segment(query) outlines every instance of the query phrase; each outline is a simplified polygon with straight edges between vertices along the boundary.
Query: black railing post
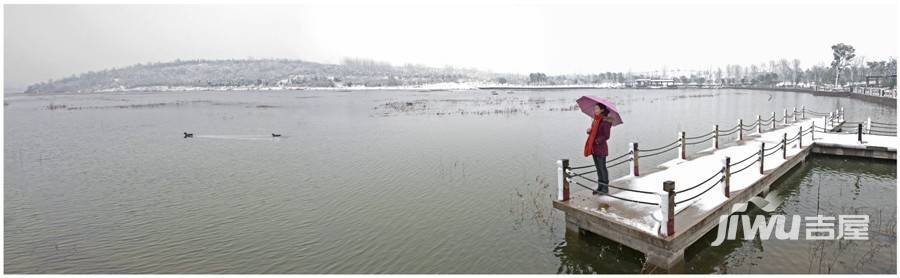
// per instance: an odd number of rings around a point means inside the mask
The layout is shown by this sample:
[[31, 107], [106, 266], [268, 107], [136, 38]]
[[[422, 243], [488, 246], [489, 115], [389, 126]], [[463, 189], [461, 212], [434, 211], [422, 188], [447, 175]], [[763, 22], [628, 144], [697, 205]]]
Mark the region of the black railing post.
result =
[[664, 201], [660, 203], [666, 205], [662, 208], [665, 226], [665, 236], [673, 236], [675, 233], [675, 193], [674, 191], [675, 185], [674, 181], [665, 181], [663, 184], [663, 189], [667, 194]]
[[724, 160], [724, 180], [724, 196], [727, 198], [731, 197], [730, 196], [730, 177], [731, 173], [730, 166], [730, 157], [726, 156]]
[[786, 137], [787, 133], [783, 133], [782, 146], [783, 159], [786, 159], [786, 155], [787, 143]]
[[739, 119], [739, 132], [738, 141], [742, 141], [743, 139], [743, 120], [741, 119]]
[[859, 123], [858, 125], [858, 129], [857, 133], [858, 137], [858, 141], [861, 145], [863, 143], [862, 134], [863, 129], [862, 128], [862, 123]]
[[714, 149], [718, 149], [719, 147], [719, 125], [717, 124], [715, 125], [714, 126], [714, 134], [713, 145]]
[[631, 159], [632, 168], [631, 166], [633, 176], [638, 176], [640, 175], [639, 168], [639, 157], [640, 159], [638, 144], [637, 142], [632, 142], [631, 146], [632, 156], [632, 161]]
[[764, 173], [764, 169], [765, 149], [765, 142], [762, 142], [761, 144], [759, 156], [760, 156], [759, 161], [759, 173], [762, 174]]

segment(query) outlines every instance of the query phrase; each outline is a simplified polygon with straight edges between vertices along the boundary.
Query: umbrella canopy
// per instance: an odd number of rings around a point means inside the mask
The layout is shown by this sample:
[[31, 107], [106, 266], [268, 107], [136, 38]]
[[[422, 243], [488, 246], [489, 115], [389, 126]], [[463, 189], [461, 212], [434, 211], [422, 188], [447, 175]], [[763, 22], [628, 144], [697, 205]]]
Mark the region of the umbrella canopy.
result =
[[612, 125], [614, 126], [622, 124], [623, 122], [616, 106], [609, 100], [605, 98], [597, 96], [583, 96], [576, 101], [581, 111], [592, 118], [594, 114], [594, 106], [599, 103], [607, 107], [609, 111], [608, 117], [610, 120]]

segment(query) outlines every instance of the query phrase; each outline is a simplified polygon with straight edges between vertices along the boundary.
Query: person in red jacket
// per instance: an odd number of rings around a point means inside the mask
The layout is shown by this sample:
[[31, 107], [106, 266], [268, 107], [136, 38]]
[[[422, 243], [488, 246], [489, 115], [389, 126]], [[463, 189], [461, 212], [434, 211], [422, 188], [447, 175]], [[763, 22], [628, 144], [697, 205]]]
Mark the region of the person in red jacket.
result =
[[597, 196], [598, 192], [608, 193], [608, 185], [609, 181], [608, 172], [606, 165], [606, 159], [608, 155], [608, 149], [607, 140], [610, 138], [612, 125], [608, 117], [609, 112], [606, 106], [598, 103], [594, 108], [594, 119], [591, 127], [587, 131], [588, 135], [588, 140], [585, 145], [585, 156], [591, 155], [594, 161], [598, 177], [598, 189], [593, 193]]

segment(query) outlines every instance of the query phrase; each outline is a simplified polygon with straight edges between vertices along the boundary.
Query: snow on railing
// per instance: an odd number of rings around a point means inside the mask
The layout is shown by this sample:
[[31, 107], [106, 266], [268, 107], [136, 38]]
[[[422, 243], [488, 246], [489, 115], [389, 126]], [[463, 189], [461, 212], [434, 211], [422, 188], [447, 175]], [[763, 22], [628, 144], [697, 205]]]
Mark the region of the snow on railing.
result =
[[[781, 122], [787, 124], [789, 120], [796, 122], [798, 114], [801, 119], [806, 119], [806, 113], [825, 116], [824, 127], [819, 127], [814, 122], [807, 128], [800, 127], [796, 135], [788, 140], [786, 132], [779, 143], [767, 148], [765, 142], [760, 142], [760, 149], [737, 162], [731, 164], [731, 158], [727, 156], [723, 159], [723, 167], [703, 181], [681, 190], [675, 190], [675, 181], [664, 181], [662, 191], [648, 191], [616, 186], [590, 179], [586, 175], [597, 172], [597, 169], [576, 173], [575, 170], [587, 169], [596, 165], [570, 166], [567, 158], [558, 161], [559, 188], [558, 201], [569, 201], [569, 185], [573, 183], [597, 194], [628, 202], [646, 205], [660, 206], [663, 213], [663, 220], [666, 224], [665, 235], [674, 235], [674, 216], [675, 206], [699, 198], [720, 183], [724, 183], [723, 196], [730, 198], [730, 177], [759, 163], [759, 174], [764, 174], [765, 158], [781, 151], [783, 160], [787, 158], [787, 146], [799, 141], [799, 147], [803, 147], [803, 137], [810, 133], [815, 141], [815, 132], [818, 128], [821, 132], [842, 132], [840, 128], [835, 129], [837, 124], [843, 124], [843, 107], [834, 112], [826, 113], [809, 110], [804, 107], [799, 111], [794, 107], [790, 116], [785, 108], [783, 118], [777, 119], [774, 113], [764, 121], [759, 114], [754, 124], [744, 125], [740, 118], [737, 125], [725, 130], [720, 130], [717, 124], [711, 132], [702, 135], [687, 137], [684, 131], [679, 132], [679, 138], [673, 142], [659, 147], [644, 149], [640, 149], [637, 142], [631, 142], [631, 151], [609, 160], [608, 169], [631, 161], [632, 168], [631, 176], [639, 176], [639, 161], [641, 157], [650, 157], [662, 154], [679, 148], [678, 158], [685, 159], [685, 146], [699, 144], [713, 140], [713, 149], [719, 149], [719, 137], [732, 135], [738, 133], [738, 142], [744, 139], [743, 133], [757, 127], [757, 133], [762, 133], [763, 127], [771, 125], [772, 129], [776, 128], [776, 123]], [[594, 184], [601, 185], [627, 192], [660, 196], [660, 202], [637, 200], [600, 191], [582, 183], [574, 178]], [[891, 127], [890, 123], [872, 122], [870, 118], [866, 123], [869, 127], [867, 133], [884, 132]], [[704, 185], [708, 185], [701, 191], [688, 198], [675, 201], [675, 196], [697, 189]], [[861, 137], [864, 130], [860, 122], [855, 131]], [[731, 170], [749, 161], [750, 163], [735, 171]], [[872, 125], [881, 129], [871, 129]], [[896, 124], [893, 131], [896, 135]]]

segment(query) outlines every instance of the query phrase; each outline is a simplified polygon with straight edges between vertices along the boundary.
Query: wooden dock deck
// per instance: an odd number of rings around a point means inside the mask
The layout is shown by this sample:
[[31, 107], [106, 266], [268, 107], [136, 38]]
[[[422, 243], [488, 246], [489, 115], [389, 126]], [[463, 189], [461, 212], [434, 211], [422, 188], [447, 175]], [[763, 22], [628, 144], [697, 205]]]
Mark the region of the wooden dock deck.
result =
[[[631, 175], [611, 181], [609, 195], [595, 196], [590, 189], [598, 187], [596, 182], [584, 177], [597, 175], [589, 171], [582, 175], [571, 169], [594, 169], [586, 167], [570, 167], [567, 160], [560, 160], [559, 195], [552, 205], [565, 213], [567, 229], [594, 233], [644, 253], [647, 263], [669, 272], [678, 272], [684, 261], [684, 250], [718, 225], [720, 216], [732, 214], [734, 205], [748, 202], [752, 197], [768, 193], [770, 186], [813, 153], [854, 156], [878, 159], [896, 159], [897, 136], [866, 134], [867, 128], [860, 125], [862, 134], [849, 134], [840, 110], [820, 118], [804, 119], [807, 113], [805, 107], [803, 112], [785, 113], [782, 119], [775, 119], [774, 114], [767, 122], [760, 119], [750, 125], [738, 124], [741, 139], [733, 146], [718, 148], [718, 142], [693, 158], [672, 160], [661, 165], [652, 173], [641, 176], [638, 162], [642, 150], [633, 148], [627, 166], [633, 167]], [[683, 147], [691, 138], [682, 134], [680, 139], [679, 157], [686, 158]], [[718, 141], [718, 129], [712, 136]], [[578, 190], [570, 191], [569, 186], [575, 186]], [[756, 131], [745, 136], [744, 131]]]

